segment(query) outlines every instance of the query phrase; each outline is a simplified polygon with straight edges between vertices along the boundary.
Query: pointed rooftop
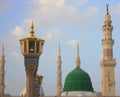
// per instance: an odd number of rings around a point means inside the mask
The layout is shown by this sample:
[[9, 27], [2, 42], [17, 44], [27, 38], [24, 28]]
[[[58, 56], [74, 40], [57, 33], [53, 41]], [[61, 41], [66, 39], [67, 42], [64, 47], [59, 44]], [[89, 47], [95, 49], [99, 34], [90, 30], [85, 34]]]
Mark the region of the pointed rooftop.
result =
[[58, 52], [58, 56], [61, 56], [60, 44], [59, 42]]
[[5, 48], [4, 49], [4, 44], [3, 42], [2, 51], [2, 56], [4, 56], [4, 52]]
[[108, 21], [106, 22], [111, 21], [111, 17], [109, 11], [109, 4], [106, 4], [106, 10], [105, 21]]
[[60, 64], [62, 63], [61, 58], [61, 53], [60, 44], [59, 42], [58, 51], [58, 56], [57, 63]]
[[34, 37], [34, 25], [33, 21], [32, 21], [30, 33], [30, 37]]
[[79, 50], [79, 44], [77, 44], [77, 52], [76, 63], [76, 67], [80, 67], [80, 63]]

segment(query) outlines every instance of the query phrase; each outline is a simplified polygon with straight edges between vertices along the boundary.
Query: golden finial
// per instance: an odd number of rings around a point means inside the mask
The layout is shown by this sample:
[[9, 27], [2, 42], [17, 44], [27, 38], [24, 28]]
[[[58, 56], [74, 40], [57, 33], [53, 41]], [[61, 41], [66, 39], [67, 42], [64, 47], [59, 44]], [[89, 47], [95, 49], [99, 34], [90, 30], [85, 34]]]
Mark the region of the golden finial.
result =
[[80, 63], [79, 50], [79, 44], [77, 44], [77, 54], [76, 63], [76, 67], [80, 67]]
[[34, 36], [34, 24], [32, 20], [32, 22], [30, 34], [30, 36]]
[[77, 57], [79, 57], [79, 44], [77, 44]]

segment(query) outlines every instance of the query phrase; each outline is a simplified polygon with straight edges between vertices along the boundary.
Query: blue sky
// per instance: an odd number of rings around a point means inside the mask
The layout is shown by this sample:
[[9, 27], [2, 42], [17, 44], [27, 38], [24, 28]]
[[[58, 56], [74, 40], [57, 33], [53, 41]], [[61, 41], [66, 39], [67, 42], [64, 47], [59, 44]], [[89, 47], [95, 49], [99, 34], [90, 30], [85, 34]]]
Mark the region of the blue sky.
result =
[[56, 90], [56, 73], [57, 63], [58, 47], [59, 41], [61, 45], [62, 67], [62, 82], [64, 86], [64, 81], [66, 76], [71, 70], [75, 68], [76, 52], [76, 43], [80, 43], [80, 52], [81, 68], [88, 72], [91, 78], [93, 84], [94, 90], [100, 92], [101, 90], [101, 72], [100, 61], [102, 58], [102, 48], [101, 41], [103, 37], [102, 27], [104, 23], [104, 18], [106, 11], [106, 3], [109, 3], [109, 8], [112, 20], [112, 24], [114, 28], [113, 33], [113, 38], [115, 42], [113, 47], [114, 51], [114, 57], [117, 61], [117, 64], [115, 68], [116, 77], [116, 94], [120, 96], [120, 81], [119, 83], [120, 77], [119, 78], [120, 70], [120, 40], [119, 36], [120, 28], [119, 30], [120, 20], [120, 1], [116, 0], [4, 0], [0, 0], [0, 22], [1, 20], [0, 27], [0, 47], [2, 51], [2, 43], [5, 42], [5, 56], [6, 60], [5, 73], [5, 83], [6, 87], [5, 89], [6, 93], [9, 93], [13, 95], [19, 95], [25, 85], [25, 75], [24, 60], [22, 55], [20, 49], [19, 39], [29, 36], [30, 26], [33, 19], [35, 26], [35, 35], [45, 40], [44, 48], [43, 53], [40, 58], [39, 63], [38, 73], [44, 76], [43, 83], [42, 85], [44, 89], [46, 95], [55, 95]]

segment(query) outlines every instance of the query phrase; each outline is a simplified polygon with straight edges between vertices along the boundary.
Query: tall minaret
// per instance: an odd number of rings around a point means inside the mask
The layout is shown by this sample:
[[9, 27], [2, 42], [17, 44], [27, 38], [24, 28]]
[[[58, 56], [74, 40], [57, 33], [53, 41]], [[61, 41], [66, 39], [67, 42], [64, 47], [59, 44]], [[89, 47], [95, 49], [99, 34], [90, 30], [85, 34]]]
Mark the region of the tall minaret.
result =
[[2, 55], [0, 59], [0, 97], [2, 96], [3, 97], [4, 95], [4, 89], [5, 87], [4, 82], [4, 78], [5, 70], [4, 72], [5, 63], [4, 50], [4, 45], [3, 43], [2, 54]]
[[35, 87], [35, 80], [37, 71], [39, 64], [39, 58], [42, 53], [44, 42], [44, 40], [36, 37], [34, 34], [34, 25], [32, 21], [32, 23], [30, 32], [30, 36], [29, 36], [25, 38], [20, 40], [21, 48], [22, 53], [24, 57], [24, 62], [26, 74], [26, 97], [37, 97], [36, 93], [34, 92], [36, 92]]
[[57, 79], [56, 92], [57, 96], [60, 96], [61, 95], [62, 87], [62, 75], [61, 66], [62, 64], [60, 50], [60, 43], [59, 45], [58, 52], [58, 56], [57, 65], [58, 63], [57, 70]]
[[77, 52], [76, 63], [76, 67], [80, 67], [80, 63], [79, 50], [79, 44], [77, 44]]
[[113, 26], [110, 24], [112, 23], [110, 14], [109, 13], [108, 5], [106, 6], [107, 8], [106, 12], [107, 11], [105, 16], [104, 25], [102, 29], [104, 34], [104, 39], [102, 40], [103, 52], [103, 59], [101, 60], [102, 76], [102, 96], [115, 96], [115, 75], [114, 68], [116, 64], [116, 59], [113, 59], [113, 48], [114, 40], [112, 38], [112, 34]]

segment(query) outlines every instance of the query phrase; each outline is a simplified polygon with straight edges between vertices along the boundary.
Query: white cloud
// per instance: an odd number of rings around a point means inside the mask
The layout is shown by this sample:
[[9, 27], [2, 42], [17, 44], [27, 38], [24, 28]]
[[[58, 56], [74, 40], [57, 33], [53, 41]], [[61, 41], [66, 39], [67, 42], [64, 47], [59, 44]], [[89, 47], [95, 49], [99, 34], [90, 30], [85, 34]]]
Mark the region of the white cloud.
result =
[[13, 30], [12, 35], [15, 36], [19, 37], [24, 36], [25, 36], [26, 33], [22, 27], [18, 26], [15, 26], [17, 27]]
[[43, 35], [43, 38], [47, 41], [54, 41], [58, 39], [59, 39], [60, 35], [60, 33], [57, 29], [53, 29], [53, 30]]
[[[90, 7], [83, 10], [75, 6], [70, 5], [69, 3], [65, 2], [65, 0], [34, 0], [34, 1], [31, 6], [33, 6], [30, 11], [31, 11], [31, 15], [35, 20], [35, 21], [40, 27], [44, 27], [55, 26], [60, 24], [64, 25], [67, 24], [71, 24], [73, 25], [77, 23], [81, 23], [81, 24], [87, 21], [88, 18], [92, 16], [96, 13], [98, 8], [93, 6], [94, 7]], [[82, 0], [83, 3], [87, 2], [87, 0]], [[73, 1], [76, 2], [80, 2], [79, 0], [75, 0], [77, 1]]]
[[78, 43], [77, 40], [69, 40], [67, 43], [68, 45], [72, 47], [76, 47], [77, 43]]
[[114, 7], [113, 11], [117, 14], [120, 14], [120, 3], [118, 3], [118, 5]]
[[25, 29], [30, 27], [33, 20], [33, 22], [35, 21], [31, 18], [28, 18], [23, 21], [23, 26]]
[[67, 0], [68, 2], [69, 3], [71, 4], [69, 5], [76, 6], [81, 6], [87, 3], [88, 0]]
[[88, 0], [73, 0], [72, 1], [77, 3], [75, 4], [80, 4], [81, 5], [85, 4]]
[[98, 10], [98, 8], [96, 7], [89, 7], [91, 8], [87, 8], [83, 13], [83, 17], [85, 18], [88, 18], [94, 15]]
[[[16, 47], [20, 46], [19, 39], [24, 38], [22, 37], [26, 36], [26, 32], [22, 27], [18, 26], [17, 26], [10, 32], [12, 33], [2, 35], [1, 39], [2, 37], [2, 41], [4, 41], [5, 45], [6, 49], [7, 47], [6, 53], [10, 54], [11, 52], [11, 51], [15, 50]], [[17, 54], [15, 53], [15, 51], [13, 55]], [[16, 57], [17, 57], [17, 56], [16, 55]]]

